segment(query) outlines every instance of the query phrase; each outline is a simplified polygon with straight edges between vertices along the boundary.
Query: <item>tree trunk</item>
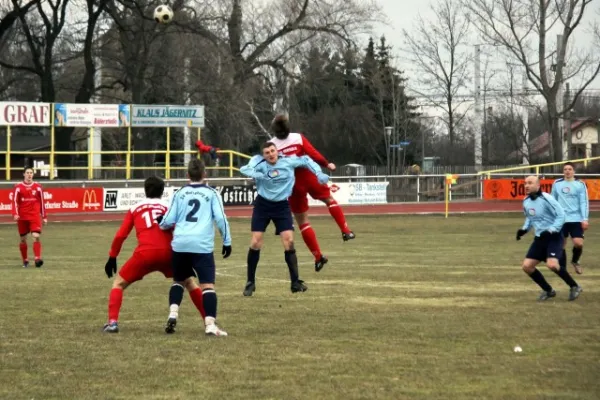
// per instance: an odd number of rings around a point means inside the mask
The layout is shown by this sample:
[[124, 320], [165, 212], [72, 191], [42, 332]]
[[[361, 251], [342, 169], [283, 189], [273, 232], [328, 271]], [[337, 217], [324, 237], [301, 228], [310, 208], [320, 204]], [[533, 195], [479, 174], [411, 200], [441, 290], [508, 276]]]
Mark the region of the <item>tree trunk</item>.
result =
[[549, 135], [550, 153], [553, 162], [557, 162], [562, 160], [562, 139], [560, 135], [559, 124], [559, 119], [557, 109], [557, 105], [555, 100], [549, 99], [548, 102], [548, 115]]

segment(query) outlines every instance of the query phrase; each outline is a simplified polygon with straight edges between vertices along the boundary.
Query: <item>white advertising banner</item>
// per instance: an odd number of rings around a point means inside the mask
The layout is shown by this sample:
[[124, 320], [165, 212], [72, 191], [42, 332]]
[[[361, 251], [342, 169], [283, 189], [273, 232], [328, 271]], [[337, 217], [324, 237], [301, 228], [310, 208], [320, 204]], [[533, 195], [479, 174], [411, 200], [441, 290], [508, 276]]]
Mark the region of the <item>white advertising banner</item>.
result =
[[[330, 188], [332, 196], [340, 205], [358, 205], [383, 204], [387, 203], [387, 187], [390, 182], [360, 182], [346, 183], [348, 182], [334, 183], [329, 182], [328, 185]], [[325, 205], [321, 201], [312, 199], [312, 197], [308, 196], [310, 206], [314, 206]]]
[[204, 128], [204, 106], [158, 105], [132, 105], [132, 111], [131, 120], [132, 126], [147, 127], [195, 127]]
[[[127, 211], [133, 206], [139, 203], [145, 199], [145, 193], [143, 188], [120, 188], [116, 189], [104, 188], [104, 211]], [[170, 204], [173, 193], [177, 190], [173, 187], [165, 187], [162, 199], [169, 204]]]
[[54, 124], [58, 127], [62, 126], [73, 127], [125, 127], [129, 126], [129, 106], [116, 104], [80, 104], [56, 103], [54, 113]]
[[0, 102], [0, 126], [49, 126], [51, 117], [51, 107], [50, 103], [16, 102]]

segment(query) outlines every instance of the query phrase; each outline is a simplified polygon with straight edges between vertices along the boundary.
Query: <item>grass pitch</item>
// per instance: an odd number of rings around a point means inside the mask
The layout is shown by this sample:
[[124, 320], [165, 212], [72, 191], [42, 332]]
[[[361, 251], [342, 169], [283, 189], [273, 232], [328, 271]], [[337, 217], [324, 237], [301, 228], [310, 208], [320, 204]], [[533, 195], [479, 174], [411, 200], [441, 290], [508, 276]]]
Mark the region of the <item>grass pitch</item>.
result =
[[[126, 290], [120, 318], [121, 333], [114, 335], [100, 333], [106, 319], [107, 297], [112, 282], [103, 273], [108, 250], [117, 223], [48, 224], [43, 237], [45, 265], [42, 269], [20, 267], [15, 226], [0, 226], [0, 302], [2, 309], [0, 332], [0, 399], [188, 399], [192, 398], [255, 399], [598, 399], [600, 395], [600, 277], [597, 218], [592, 219], [583, 256], [584, 275], [575, 277], [585, 290], [576, 302], [567, 302], [568, 288], [547, 268], [540, 269], [558, 292], [558, 297], [542, 304], [535, 301], [540, 289], [519, 269], [532, 235], [517, 243], [513, 237], [523, 218], [516, 215], [438, 217], [422, 216], [351, 217], [348, 221], [358, 235], [356, 241], [344, 243], [331, 218], [314, 218], [313, 224], [330, 262], [320, 273], [315, 273], [311, 257], [299, 237], [297, 243], [302, 277], [310, 288], [305, 294], [291, 294], [280, 241], [269, 229], [258, 270], [257, 291], [252, 298], [243, 297], [246, 253], [249, 241], [249, 220], [231, 220], [234, 252], [226, 261], [217, 256], [220, 325], [231, 335], [223, 339], [205, 338], [199, 317], [187, 294], [183, 302], [177, 334], [168, 336], [162, 331], [168, 312], [169, 281], [155, 273]], [[118, 266], [127, 259], [135, 243], [134, 234], [125, 244]], [[512, 352], [515, 345], [523, 347], [523, 353]]]

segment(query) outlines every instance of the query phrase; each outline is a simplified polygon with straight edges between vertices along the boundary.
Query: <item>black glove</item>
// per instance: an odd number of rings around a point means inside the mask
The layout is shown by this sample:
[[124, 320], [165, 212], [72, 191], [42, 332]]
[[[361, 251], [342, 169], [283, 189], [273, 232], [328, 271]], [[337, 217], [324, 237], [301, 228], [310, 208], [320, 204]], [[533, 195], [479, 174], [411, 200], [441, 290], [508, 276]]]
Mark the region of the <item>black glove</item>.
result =
[[527, 230], [519, 229], [516, 234], [516, 240], [519, 241], [523, 235], [524, 236], [527, 232]]
[[232, 251], [232, 247], [230, 244], [229, 246], [223, 245], [222, 250], [222, 252], [223, 258], [227, 258], [231, 255]]
[[113, 274], [116, 274], [117, 270], [117, 262], [116, 258], [110, 257], [105, 265], [105, 272], [108, 277], [108, 278], [112, 278]]
[[164, 217], [164, 215], [158, 215], [155, 220], [158, 224], [160, 224]]

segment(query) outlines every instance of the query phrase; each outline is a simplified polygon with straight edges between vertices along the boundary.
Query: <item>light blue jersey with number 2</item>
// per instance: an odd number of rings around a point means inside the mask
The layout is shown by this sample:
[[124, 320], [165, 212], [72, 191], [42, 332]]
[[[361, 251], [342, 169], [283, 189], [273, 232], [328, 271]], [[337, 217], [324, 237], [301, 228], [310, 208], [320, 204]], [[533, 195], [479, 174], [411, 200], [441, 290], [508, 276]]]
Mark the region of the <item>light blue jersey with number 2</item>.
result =
[[205, 254], [213, 252], [215, 235], [214, 223], [216, 223], [223, 240], [223, 245], [231, 246], [230, 229], [220, 196], [215, 190], [204, 184], [188, 184], [177, 191], [173, 197], [172, 202], [165, 216], [159, 225], [161, 229], [169, 229], [175, 226], [171, 247], [173, 251]]

